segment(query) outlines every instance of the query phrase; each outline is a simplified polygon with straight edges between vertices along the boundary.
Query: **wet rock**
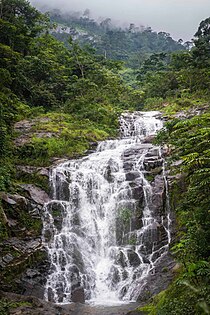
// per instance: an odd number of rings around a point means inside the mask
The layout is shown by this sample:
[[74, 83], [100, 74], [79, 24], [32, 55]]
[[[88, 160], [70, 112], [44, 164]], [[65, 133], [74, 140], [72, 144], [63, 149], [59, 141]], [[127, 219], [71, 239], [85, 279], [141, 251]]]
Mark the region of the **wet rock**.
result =
[[120, 283], [120, 277], [121, 279], [118, 268], [116, 266], [112, 266], [112, 267], [108, 276], [111, 279], [112, 287], [116, 287], [116, 285], [119, 281]]
[[143, 188], [142, 186], [134, 186], [136, 187], [132, 187], [131, 192], [132, 190], [132, 197], [137, 200], [141, 203], [143, 202], [144, 195]]
[[123, 169], [124, 167], [125, 172], [131, 171], [133, 167], [133, 162], [129, 161], [125, 161], [123, 164]]
[[[61, 231], [62, 227], [63, 218], [65, 209], [63, 203], [59, 201], [53, 201], [48, 205], [48, 209], [54, 220], [55, 227], [59, 230], [57, 231]], [[49, 231], [49, 236], [51, 235], [52, 231], [50, 229]], [[47, 232], [47, 230], [44, 231]], [[50, 227], [48, 228], [51, 229]], [[46, 235], [45, 236], [46, 238]], [[48, 240], [48, 237], [47, 238]]]
[[85, 299], [84, 288], [81, 287], [77, 287], [79, 288], [74, 289], [71, 294], [71, 301], [75, 303], [85, 303]]
[[113, 180], [112, 173], [110, 165], [108, 165], [105, 171], [104, 175], [105, 179], [109, 182], [112, 182]]
[[69, 267], [69, 279], [71, 284], [71, 288], [73, 292], [75, 289], [80, 287], [81, 285], [81, 280], [80, 276], [79, 272], [80, 273], [78, 268], [77, 265], [73, 265]]
[[[174, 275], [172, 271], [174, 266], [175, 266], [175, 263], [173, 259], [169, 253], [165, 255], [162, 255], [158, 262], [155, 266], [155, 272], [153, 272], [148, 275], [147, 282], [143, 286], [139, 287], [139, 292], [138, 301], [141, 302], [148, 301], [148, 299], [152, 296], [153, 296], [166, 289], [171, 282], [174, 276]], [[164, 268], [164, 273], [163, 271]]]
[[[49, 266], [45, 265], [44, 253], [42, 251], [42, 246], [41, 239], [27, 239], [21, 240], [17, 238], [11, 238], [3, 242], [4, 250], [9, 252], [0, 259], [1, 272], [4, 274], [9, 272], [11, 277], [13, 274], [13, 278], [10, 283], [6, 282], [1, 282], [1, 288], [5, 290], [16, 290], [17, 292], [21, 292], [26, 295], [33, 295], [38, 297], [43, 298], [44, 294], [44, 285], [46, 281], [46, 276]], [[33, 265], [38, 267], [41, 269], [26, 269], [26, 266], [28, 266], [29, 261], [33, 261]], [[40, 260], [38, 260], [42, 257], [41, 263]], [[0, 252], [3, 250], [0, 248]]]
[[160, 158], [160, 148], [158, 147], [153, 147], [149, 149], [145, 156], [146, 158], [153, 157]]
[[152, 207], [155, 215], [158, 216], [165, 215], [165, 211], [164, 207], [166, 195], [165, 194], [165, 184], [163, 176], [159, 175], [157, 175], [154, 180], [152, 184], [152, 193], [153, 191], [152, 198], [152, 202], [153, 206]]
[[57, 182], [56, 191], [56, 199], [65, 201], [69, 201], [70, 197], [70, 193], [69, 188], [70, 179], [68, 179], [68, 177], [61, 176], [60, 177], [58, 173], [56, 176], [56, 184]]
[[123, 252], [121, 251], [120, 251], [116, 258], [116, 264], [117, 264], [123, 267], [123, 268], [127, 265], [126, 262], [126, 258]]
[[130, 171], [132, 172], [126, 173], [126, 180], [128, 181], [132, 181], [139, 177], [140, 177], [140, 176], [139, 172], [135, 171]]
[[129, 261], [129, 264], [134, 267], [136, 267], [140, 265], [141, 263], [141, 261], [137, 253], [132, 250], [128, 250], [127, 252], [127, 256]]
[[162, 166], [163, 160], [158, 157], [160, 156], [152, 156], [154, 157], [149, 157], [144, 159], [144, 166], [146, 171], [149, 171], [155, 168], [157, 168], [161, 166]]
[[40, 274], [37, 270], [32, 269], [28, 269], [26, 272], [26, 276], [29, 278], [33, 278], [41, 275]]

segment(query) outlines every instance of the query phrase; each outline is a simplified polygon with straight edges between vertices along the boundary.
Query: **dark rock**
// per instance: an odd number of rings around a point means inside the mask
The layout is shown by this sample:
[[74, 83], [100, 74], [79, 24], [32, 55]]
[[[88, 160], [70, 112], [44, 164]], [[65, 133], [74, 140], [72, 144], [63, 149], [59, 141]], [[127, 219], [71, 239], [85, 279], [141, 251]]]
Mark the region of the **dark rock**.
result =
[[0, 258], [0, 268], [4, 269], [6, 267], [6, 263], [1, 259], [3, 258]]
[[50, 302], [47, 302], [41, 299], [35, 297], [29, 296], [24, 296], [12, 293], [2, 292], [1, 290], [0, 295], [0, 297], [8, 300], [9, 301], [13, 302], [13, 304], [16, 302], [20, 303], [23, 302], [27, 303], [29, 305], [25, 305], [21, 306], [15, 308], [15, 306], [11, 309], [10, 310], [10, 314], [13, 315], [71, 315], [75, 314], [76, 305], [72, 303], [66, 306], [60, 306]]
[[1, 195], [0, 193], [0, 198], [5, 202], [12, 206], [18, 206], [25, 207], [26, 203], [26, 198], [17, 194], [15, 195], [8, 194], [2, 193]]
[[112, 173], [110, 165], [108, 165], [105, 171], [104, 175], [105, 179], [109, 182], [112, 182], [113, 180]]
[[59, 174], [56, 174], [56, 199], [65, 201], [69, 201], [70, 197], [69, 185], [70, 179], [68, 177], [61, 175], [63, 176], [59, 176]]
[[49, 169], [47, 168], [42, 167], [26, 166], [18, 165], [17, 168], [18, 172], [19, 172], [31, 175], [36, 174], [43, 176], [49, 177]]
[[72, 291], [73, 291], [81, 286], [81, 280], [78, 267], [76, 266], [78, 265], [73, 265], [69, 267], [69, 280], [71, 284], [71, 287]]
[[13, 205], [11, 206], [16, 205], [16, 201], [15, 201], [7, 195], [6, 194], [2, 194], [1, 197], [1, 199], [10, 205]]
[[142, 186], [135, 186], [137, 187], [132, 187], [132, 197], [137, 200], [141, 203], [143, 202], [144, 194]]
[[127, 172], [132, 170], [133, 166], [133, 162], [129, 161], [125, 161], [123, 164], [123, 167], [126, 172], [127, 170]]
[[163, 160], [158, 157], [159, 156], [155, 156], [153, 157], [149, 157], [144, 159], [144, 164], [146, 172], [147, 171], [149, 171], [155, 168], [157, 168], [161, 166], [162, 166]]
[[[148, 276], [146, 284], [142, 285], [142, 283], [139, 288], [139, 294], [138, 301], [142, 302], [146, 301], [152, 296], [153, 296], [166, 289], [171, 282], [174, 276], [173, 272], [172, 271], [175, 265], [175, 263], [173, 259], [169, 254], [162, 256], [156, 265], [155, 270], [156, 271], [152, 273]], [[163, 273], [163, 269], [165, 270]]]
[[159, 153], [160, 149], [157, 147], [152, 147], [146, 154], [145, 158], [146, 156], [146, 158], [150, 157], [154, 158], [152, 157], [160, 158]]
[[85, 299], [84, 288], [80, 287], [79, 287], [75, 289], [74, 289], [71, 294], [71, 298], [72, 302], [77, 303], [85, 303]]
[[159, 175], [157, 175], [154, 180], [152, 184], [152, 193], [153, 191], [152, 198], [152, 206], [154, 213], [156, 216], [160, 216], [165, 214], [164, 203], [165, 205], [165, 184], [163, 176]]
[[30, 215], [35, 219], [40, 219], [40, 212], [38, 208], [36, 208], [31, 211], [29, 211]]
[[26, 276], [29, 278], [33, 278], [41, 275], [40, 274], [37, 270], [32, 269], [28, 269], [26, 272]]
[[127, 265], [126, 262], [126, 258], [123, 252], [121, 251], [120, 251], [116, 258], [116, 264], [117, 264], [123, 267], [123, 268]]
[[12, 260], [13, 262], [14, 257], [10, 254], [6, 254], [8, 255], [3, 256], [2, 260], [4, 261], [2, 262], [6, 262], [4, 263], [9, 264]]
[[132, 181], [139, 177], [140, 177], [140, 176], [139, 172], [135, 171], [130, 171], [132, 172], [126, 173], [126, 180], [128, 181]]
[[141, 261], [137, 253], [130, 249], [130, 250], [127, 251], [127, 255], [129, 262], [131, 266], [136, 267], [140, 265], [141, 263]]

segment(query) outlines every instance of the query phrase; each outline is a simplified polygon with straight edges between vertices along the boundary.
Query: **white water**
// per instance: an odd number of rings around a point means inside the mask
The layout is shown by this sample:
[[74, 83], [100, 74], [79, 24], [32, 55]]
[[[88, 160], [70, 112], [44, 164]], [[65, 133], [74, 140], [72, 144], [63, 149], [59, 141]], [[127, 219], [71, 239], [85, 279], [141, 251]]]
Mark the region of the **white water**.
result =
[[[151, 150], [159, 152], [156, 157], [164, 169], [160, 149], [148, 143], [143, 143], [147, 137], [153, 135], [162, 127], [162, 123], [157, 112], [137, 112], [133, 114], [123, 114], [120, 120], [121, 139], [105, 141], [99, 144], [96, 152], [78, 160], [73, 160], [62, 164], [52, 170], [51, 181], [53, 192], [53, 200], [45, 206], [43, 221], [44, 225], [43, 238], [49, 257], [51, 265], [46, 285], [45, 298], [60, 303], [68, 303], [71, 299], [71, 293], [76, 287], [80, 286], [84, 288], [87, 299], [96, 304], [112, 304], [124, 301], [136, 300], [141, 288], [146, 284], [148, 274], [153, 272], [156, 264], [162, 256], [166, 254], [170, 240], [169, 221], [170, 219], [168, 213], [157, 215], [153, 201], [153, 187], [145, 177], [146, 172], [145, 168], [146, 158]], [[158, 229], [162, 225], [167, 235], [166, 240], [158, 243]], [[137, 194], [142, 191], [141, 203], [135, 195], [133, 185]], [[126, 171], [125, 162], [129, 162], [129, 171]]]

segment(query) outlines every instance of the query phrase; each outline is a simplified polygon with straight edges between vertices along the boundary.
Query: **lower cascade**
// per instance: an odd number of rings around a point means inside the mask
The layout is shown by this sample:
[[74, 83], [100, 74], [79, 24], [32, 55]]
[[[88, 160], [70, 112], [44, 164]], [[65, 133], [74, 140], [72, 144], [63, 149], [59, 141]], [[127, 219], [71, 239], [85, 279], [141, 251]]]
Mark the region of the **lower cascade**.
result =
[[151, 142], [156, 132], [162, 128], [163, 124], [159, 112], [137, 112], [123, 114], [120, 119], [120, 127], [121, 135], [120, 139], [101, 142], [94, 153], [80, 159], [68, 161], [54, 168], [51, 174], [51, 183], [53, 194], [52, 200], [45, 205], [43, 219], [43, 238], [49, 257], [50, 267], [45, 290], [45, 298], [56, 303], [69, 303], [72, 299], [72, 293], [80, 288], [84, 291], [85, 299], [97, 304], [105, 304], [123, 301], [136, 301], [147, 284], [148, 277], [156, 272], [156, 266], [167, 253], [171, 238], [170, 231], [170, 212], [168, 198], [168, 191], [164, 168], [164, 161], [161, 150], [158, 146], [154, 146]]

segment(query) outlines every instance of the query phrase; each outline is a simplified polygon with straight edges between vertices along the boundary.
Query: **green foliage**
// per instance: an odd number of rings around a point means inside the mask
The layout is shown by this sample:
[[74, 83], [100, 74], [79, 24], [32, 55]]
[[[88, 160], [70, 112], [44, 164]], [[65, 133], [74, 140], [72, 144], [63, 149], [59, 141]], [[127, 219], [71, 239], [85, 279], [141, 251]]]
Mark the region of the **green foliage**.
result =
[[[178, 226], [177, 239], [175, 244], [172, 248], [173, 253], [182, 265], [182, 269], [177, 279], [167, 291], [154, 299], [152, 304], [146, 309], [150, 315], [155, 314], [161, 315], [170, 314], [209, 314], [210, 294], [209, 281], [210, 269], [209, 260], [210, 248], [209, 244], [210, 234], [210, 213], [209, 209], [210, 199], [210, 125], [209, 102], [210, 98], [209, 91], [210, 86], [209, 75], [210, 46], [209, 39], [209, 18], [201, 22], [198, 31], [195, 35], [194, 48], [190, 51], [172, 55], [168, 68], [164, 70], [167, 78], [169, 73], [173, 73], [177, 83], [174, 96], [172, 98], [170, 85], [167, 88], [165, 93], [160, 84], [155, 82], [145, 81], [144, 85], [148, 96], [153, 96], [154, 90], [159, 87], [164, 99], [162, 103], [157, 104], [156, 108], [163, 110], [167, 115], [172, 116], [178, 112], [182, 112], [182, 114], [190, 118], [173, 119], [165, 124], [165, 128], [159, 132], [156, 141], [167, 146], [171, 155], [170, 159], [175, 160], [183, 160], [175, 168], [175, 172], [183, 174], [182, 179], [182, 184], [178, 183], [171, 197], [172, 205], [176, 212]], [[205, 113], [201, 115], [193, 115], [193, 109], [202, 108]], [[160, 78], [160, 72], [153, 75]], [[148, 105], [154, 108], [150, 100]], [[179, 194], [178, 198], [174, 194]]]
[[163, 300], [163, 302], [159, 301], [155, 308], [154, 314], [209, 314], [209, 286], [208, 281], [210, 273], [209, 255], [210, 251], [209, 243], [210, 235], [210, 213], [209, 209], [210, 199], [210, 140], [210, 114], [208, 113], [181, 120], [177, 119], [173, 120], [166, 124], [165, 129], [160, 132], [157, 138], [161, 143], [165, 143], [172, 148], [172, 157], [175, 159], [182, 159], [183, 163], [175, 170], [185, 174], [184, 192], [179, 195], [180, 199], [176, 207], [177, 218], [179, 223], [179, 231], [178, 235], [179, 239], [172, 249], [172, 250], [183, 266], [183, 270], [178, 279], [173, 285]]
[[6, 239], [8, 235], [7, 233], [7, 229], [5, 219], [5, 214], [1, 204], [0, 202], [0, 241], [5, 239], [5, 237]]
[[9, 315], [11, 310], [17, 308], [21, 306], [32, 306], [32, 304], [28, 302], [17, 302], [9, 301], [8, 299], [4, 298], [0, 300], [0, 314], [3, 315]]
[[0, 165], [0, 190], [1, 192], [4, 191], [8, 190], [11, 185], [11, 176], [12, 174], [11, 169], [8, 165], [6, 166]]
[[196, 40], [195, 38], [194, 42], [195, 46], [192, 51], [194, 66], [200, 68], [209, 68], [210, 66], [210, 17], [208, 17], [200, 23], [199, 27], [195, 35]]
[[[109, 136], [115, 136], [117, 131], [117, 115], [124, 109], [138, 108], [142, 102], [141, 92], [124, 84], [118, 72], [121, 67], [119, 62], [108, 61], [104, 58], [95, 55], [95, 51], [88, 47], [82, 48], [76, 43], [69, 39], [67, 48], [45, 31], [48, 24], [48, 19], [34, 8], [26, 1], [9, 0], [0, 2], [1, 12], [2, 34], [0, 46], [0, 51], [3, 58], [0, 64], [1, 81], [0, 86], [0, 152], [2, 158], [15, 156], [15, 162], [31, 164], [33, 158], [36, 165], [49, 163], [49, 159], [54, 155], [72, 157], [82, 153], [89, 148], [89, 142], [101, 140]], [[65, 117], [59, 116], [67, 124], [56, 131], [57, 126], [49, 126], [49, 132], [53, 133], [51, 140], [48, 136], [37, 137], [36, 130], [33, 139], [20, 148], [14, 149], [12, 141], [14, 137], [13, 127], [15, 122], [27, 118], [35, 118], [44, 112], [53, 111], [72, 115], [74, 123], [67, 123]], [[8, 36], [12, 37], [10, 41]]]
[[125, 224], [129, 223], [132, 216], [132, 211], [130, 209], [126, 208], [121, 208], [119, 211], [119, 216], [120, 218], [123, 222]]
[[138, 310], [147, 312], [148, 315], [166, 315], [170, 314], [175, 315], [189, 314], [196, 315], [202, 315], [209, 314], [209, 309], [208, 305], [210, 301], [209, 300], [209, 295], [210, 291], [208, 286], [204, 286], [200, 287], [191, 285], [186, 281], [181, 282], [183, 283], [174, 282], [167, 290], [162, 292], [153, 298], [152, 303], [144, 307], [139, 308]]
[[0, 21], [1, 29], [0, 42], [6, 45], [11, 47], [15, 51], [17, 51], [21, 53], [26, 54], [28, 50], [28, 46], [31, 40], [37, 36], [44, 28], [47, 22], [47, 18], [43, 15], [37, 10], [31, 6], [29, 2], [24, 0], [2, 0], [0, 4], [0, 12], [1, 10]]
[[150, 110], [158, 108], [161, 108], [164, 102], [163, 98], [161, 97], [150, 97], [145, 99], [144, 108]]
[[[26, 163], [34, 165], [49, 165], [52, 163], [51, 158], [56, 157], [61, 157], [71, 158], [83, 154], [89, 147], [89, 143], [103, 140], [108, 137], [109, 134], [114, 134], [115, 129], [112, 130], [111, 126], [102, 125], [92, 122], [88, 119], [79, 119], [72, 115], [53, 112], [42, 116], [36, 120], [36, 125], [32, 127], [31, 133], [33, 136], [33, 131], [36, 131], [36, 136], [34, 135], [30, 141], [17, 149], [17, 156], [18, 158], [17, 163]], [[42, 137], [38, 137], [41, 132]]]
[[[137, 78], [145, 92], [146, 98], [151, 98], [160, 97], [164, 99], [175, 98], [181, 98], [186, 96], [191, 97], [193, 93], [197, 98], [206, 96], [209, 101], [210, 97], [210, 43], [209, 39], [210, 35], [209, 26], [209, 17], [206, 20], [202, 21], [195, 35], [194, 46], [189, 52], [184, 50], [168, 54], [164, 53], [154, 53], [146, 58], [139, 69]], [[188, 95], [186, 95], [186, 91], [188, 91]]]

